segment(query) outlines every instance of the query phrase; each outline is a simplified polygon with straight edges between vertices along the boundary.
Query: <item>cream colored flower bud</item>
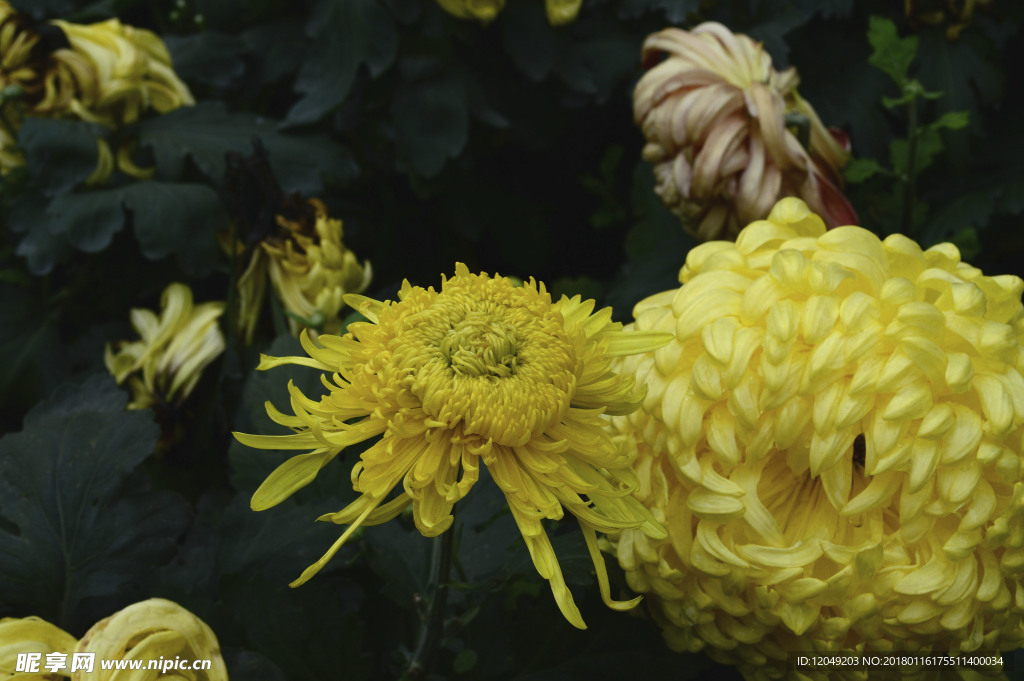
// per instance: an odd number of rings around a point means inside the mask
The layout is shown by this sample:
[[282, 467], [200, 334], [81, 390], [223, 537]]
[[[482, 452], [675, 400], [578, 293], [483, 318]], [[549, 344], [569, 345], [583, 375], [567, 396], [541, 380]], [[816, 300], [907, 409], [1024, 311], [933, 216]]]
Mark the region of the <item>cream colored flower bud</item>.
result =
[[[75, 652], [93, 652], [98, 660], [141, 660], [144, 668], [140, 670], [104, 670], [96, 663], [92, 672], [76, 671], [71, 677], [72, 681], [144, 681], [161, 677], [188, 679], [195, 681], [227, 681], [228, 675], [215, 634], [201, 619], [174, 602], [157, 598], [153, 598], [129, 606], [98, 622], [90, 628], [78, 643]], [[170, 667], [161, 674], [147, 668], [151, 661], [168, 662], [174, 661], [177, 667]], [[208, 660], [210, 669], [197, 669], [195, 663], [204, 666]]]

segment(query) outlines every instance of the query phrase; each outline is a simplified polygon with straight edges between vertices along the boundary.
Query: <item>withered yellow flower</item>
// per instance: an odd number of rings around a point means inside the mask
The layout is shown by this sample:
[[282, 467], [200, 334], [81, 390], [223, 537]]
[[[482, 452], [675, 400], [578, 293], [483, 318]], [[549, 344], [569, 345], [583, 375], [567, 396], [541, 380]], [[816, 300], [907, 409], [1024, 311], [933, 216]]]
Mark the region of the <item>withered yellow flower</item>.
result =
[[[639, 496], [668, 531], [667, 541], [624, 530], [615, 545], [631, 587], [654, 595], [667, 642], [676, 650], [706, 650], [713, 659], [737, 665], [749, 679], [826, 678], [825, 670], [793, 669], [794, 651], [1008, 651], [1024, 644], [1024, 377], [1024, 282], [1016, 276], [989, 276], [961, 261], [958, 249], [946, 242], [925, 250], [901, 234], [883, 239], [852, 225], [831, 230], [803, 202], [792, 198], [778, 202], [767, 219], [747, 226], [734, 242], [711, 242], [692, 249], [680, 274], [681, 287], [644, 299], [635, 309], [637, 331], [671, 331], [676, 338], [662, 349], [622, 359], [617, 366], [650, 388], [642, 411], [615, 420], [615, 432], [638, 447]], [[869, 672], [847, 670], [843, 678], [866, 679]], [[870, 678], [895, 670], [874, 669]]]
[[554, 304], [544, 286], [532, 280], [518, 288], [509, 278], [474, 274], [460, 263], [453, 278], [443, 279], [440, 292], [404, 283], [395, 302], [348, 295], [345, 300], [371, 321], [351, 324], [345, 336], [303, 334], [302, 343], [309, 357], [262, 358], [260, 370], [296, 363], [321, 370], [328, 392], [314, 400], [290, 384], [292, 417], [267, 404], [271, 419], [296, 431], [286, 436], [234, 434], [240, 442], [257, 448], [312, 451], [288, 459], [269, 476], [251, 498], [254, 511], [271, 508], [311, 481], [343, 448], [379, 436], [352, 468], [352, 483], [360, 497], [344, 509], [319, 519], [349, 526], [326, 554], [292, 584], [297, 587], [318, 572], [360, 526], [384, 523], [411, 505], [416, 528], [425, 536], [438, 536], [453, 524], [452, 508], [475, 485], [482, 461], [505, 496], [540, 575], [548, 580], [560, 610], [574, 626], [585, 628], [541, 521], [562, 518], [565, 509], [577, 517], [591, 553], [604, 603], [620, 609], [633, 604], [612, 601], [605, 567], [597, 547], [596, 533], [635, 527], [651, 537], [664, 537], [664, 531], [629, 493], [636, 482], [630, 458], [604, 429], [608, 414], [626, 414], [637, 408], [645, 394], [632, 380], [611, 370], [611, 358], [657, 348], [672, 337], [664, 333], [624, 333], [607, 308], [593, 314], [594, 302], [564, 297]]
[[142, 340], [106, 345], [105, 364], [120, 385], [127, 380], [133, 397], [128, 409], [142, 409], [157, 405], [177, 404], [183, 401], [193, 390], [206, 366], [219, 356], [226, 346], [218, 321], [224, 310], [224, 303], [219, 301], [193, 305], [191, 288], [175, 282], [166, 288], [162, 297], [160, 317], [148, 309], [132, 309], [131, 321]]
[[840, 190], [839, 170], [848, 161], [849, 153], [820, 120], [812, 107], [796, 93], [799, 78], [794, 67], [778, 73], [762, 45], [715, 22], [706, 22], [689, 31], [669, 27], [646, 38], [642, 55], [648, 70], [634, 91], [634, 115], [647, 140], [642, 157], [654, 165], [657, 193], [681, 219], [684, 226], [703, 240], [734, 237], [742, 226], [766, 216], [777, 199], [788, 196], [801, 197], [832, 226], [856, 223], [856, 214]]
[[[89, 25], [81, 25], [59, 20], [48, 22], [66, 44], [49, 51], [41, 50], [41, 37], [6, 1], [0, 0], [0, 87], [17, 86], [21, 96], [0, 102], [0, 171], [7, 172], [22, 165], [24, 160], [16, 147], [16, 134], [23, 116], [72, 118], [119, 128], [136, 122], [144, 110], [151, 109], [163, 113], [194, 102], [189, 90], [173, 71], [169, 52], [159, 37], [149, 31], [124, 25], [115, 19]], [[99, 140], [99, 165], [89, 184], [105, 183], [115, 167], [137, 177], [148, 177], [152, 171], [137, 167], [130, 157], [131, 146], [123, 146], [114, 154], [104, 140]]]
[[923, 24], [931, 26], [945, 26], [946, 39], [952, 42], [957, 40], [962, 31], [971, 25], [975, 11], [979, 7], [983, 8], [992, 4], [992, 0], [904, 0], [904, 15], [910, 20], [911, 24]]
[[[192, 681], [227, 681], [228, 675], [215, 634], [202, 620], [176, 603], [163, 599], [154, 598], [135, 603], [96, 623], [78, 640], [58, 627], [37, 617], [0, 619], [0, 675], [26, 681], [46, 681], [69, 678], [73, 681], [143, 681], [159, 678], [188, 679]], [[18, 654], [39, 654], [37, 672], [16, 672]], [[92, 669], [77, 667], [72, 672], [75, 654], [91, 653]], [[130, 663], [141, 662], [141, 669], [105, 669], [101, 663]], [[57, 672], [47, 670], [47, 655], [52, 653], [64, 654], [55, 660]], [[150, 669], [152, 663], [158, 663], [161, 667]]]
[[50, 22], [62, 30], [73, 50], [87, 59], [96, 74], [97, 93], [95, 101], [72, 100], [71, 110], [79, 119], [119, 127], [136, 122], [145, 109], [154, 109], [161, 114], [194, 102], [189, 89], [172, 70], [170, 53], [160, 38], [150, 31], [121, 24], [116, 18], [89, 25], [81, 25], [59, 20]]

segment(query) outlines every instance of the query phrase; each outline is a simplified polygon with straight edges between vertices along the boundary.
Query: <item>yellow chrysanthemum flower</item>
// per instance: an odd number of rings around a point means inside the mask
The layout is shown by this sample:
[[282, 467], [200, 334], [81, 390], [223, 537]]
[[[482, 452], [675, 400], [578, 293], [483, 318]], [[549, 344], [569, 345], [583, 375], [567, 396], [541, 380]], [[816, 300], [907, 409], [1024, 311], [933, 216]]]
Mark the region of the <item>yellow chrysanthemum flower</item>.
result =
[[47, 653], [62, 653], [69, 656], [75, 649], [77, 643], [74, 637], [58, 627], [37, 617], [25, 618], [0, 618], [0, 678], [14, 678], [24, 681], [49, 681], [53, 679], [65, 678], [68, 674], [52, 674], [41, 666], [38, 673], [17, 672], [18, 654], [39, 655], [40, 662], [45, 662]]
[[[437, 0], [438, 4], [450, 14], [462, 19], [474, 19], [486, 24], [494, 20], [505, 5], [505, 0]], [[577, 18], [582, 4], [582, 0], [545, 0], [545, 7], [548, 20], [551, 25], [560, 25], [572, 22]]]
[[88, 25], [81, 25], [59, 20], [50, 22], [62, 30], [74, 51], [86, 57], [97, 76], [97, 96], [95, 101], [71, 101], [71, 111], [82, 120], [119, 127], [136, 122], [144, 110], [152, 108], [161, 114], [195, 102], [188, 88], [174, 73], [169, 52], [161, 39], [153, 32], [121, 24], [116, 18], [105, 21]]
[[[716, 660], [738, 665], [747, 678], [827, 678], [824, 670], [796, 669], [790, 654], [799, 651], [1006, 651], [1024, 643], [1024, 482], [1021, 447], [1024, 436], [1024, 282], [1014, 276], [989, 277], [962, 261], [956, 248], [947, 242], [925, 250], [901, 234], [881, 240], [858, 226], [830, 230], [799, 199], [779, 201], [766, 220], [748, 225], [734, 242], [711, 242], [692, 249], [679, 276], [683, 287], [646, 298], [635, 309], [637, 331], [672, 331], [676, 340], [654, 352], [622, 359], [619, 367], [650, 388], [641, 412], [614, 420], [616, 431], [638, 447], [639, 496], [668, 530], [668, 540], [655, 540], [629, 529], [617, 539], [617, 556], [633, 589], [653, 593], [666, 638], [675, 650], [705, 650]], [[846, 670], [844, 679], [866, 679], [869, 672]]]
[[760, 44], [717, 23], [707, 21], [690, 31], [668, 28], [646, 38], [642, 58], [649, 69], [638, 83], [634, 93], [634, 115], [646, 138], [643, 158], [654, 164], [657, 194], [682, 220], [684, 226], [703, 240], [734, 237], [742, 226], [766, 216], [776, 200], [789, 195], [802, 198], [831, 225], [856, 223], [856, 214], [840, 190], [839, 169], [845, 165], [850, 154], [820, 120], [812, 107], [796, 93], [799, 77], [792, 67], [781, 73], [773, 69], [771, 57]]
[[[68, 678], [74, 681], [141, 681], [158, 678], [188, 679], [192, 681], [227, 681], [228, 675], [215, 634], [200, 618], [172, 601], [155, 598], [133, 604], [96, 623], [78, 640], [58, 627], [36, 617], [0, 619], [0, 675], [27, 681], [54, 681]], [[40, 654], [38, 672], [16, 672], [17, 656], [22, 653]], [[102, 668], [101, 661], [140, 661], [143, 668], [136, 670]], [[73, 656], [78, 653], [92, 653], [92, 669], [73, 668]], [[60, 652], [64, 657], [55, 661], [58, 671], [48, 672], [46, 655]], [[167, 669], [148, 669], [150, 662], [167, 662]]]
[[267, 273], [279, 299], [290, 314], [289, 323], [292, 333], [297, 335], [306, 325], [298, 320], [304, 320], [328, 333], [338, 333], [342, 330], [340, 314], [345, 294], [362, 292], [368, 286], [372, 276], [371, 264], [367, 261], [360, 265], [353, 252], [344, 245], [342, 221], [330, 218], [323, 203], [317, 199], [308, 200], [308, 214], [292, 218], [277, 216], [278, 233], [265, 238], [255, 251], [247, 269], [238, 282], [241, 304], [240, 320], [245, 337], [250, 340], [261, 305], [265, 279]]
[[253, 495], [252, 508], [259, 511], [277, 504], [308, 483], [345, 447], [381, 435], [352, 468], [353, 488], [362, 495], [343, 510], [319, 519], [351, 525], [324, 555], [292, 584], [296, 587], [317, 573], [360, 526], [386, 522], [411, 504], [416, 526], [424, 536], [438, 536], [452, 525], [454, 504], [465, 496], [478, 478], [481, 460], [505, 496], [539, 573], [548, 580], [560, 610], [575, 627], [584, 627], [541, 520], [562, 518], [564, 508], [577, 517], [593, 558], [603, 599], [610, 607], [627, 608], [635, 604], [613, 602], [595, 533], [635, 527], [651, 537], [664, 537], [664, 531], [629, 493], [635, 483], [630, 458], [604, 429], [607, 414], [625, 414], [637, 408], [645, 392], [610, 368], [611, 358], [657, 348], [671, 337], [663, 333], [624, 333], [607, 308], [591, 315], [595, 302], [564, 297], [555, 304], [543, 285], [532, 280], [519, 288], [506, 277], [472, 274], [460, 263], [453, 278], [443, 279], [440, 292], [403, 283], [397, 301], [380, 302], [352, 294], [345, 299], [372, 322], [351, 324], [345, 336], [301, 337], [309, 357], [263, 358], [260, 369], [295, 363], [321, 369], [329, 392], [316, 402], [290, 384], [292, 417], [266, 404], [271, 419], [297, 432], [281, 436], [234, 434], [245, 445], [270, 449], [312, 449], [281, 464]]
[[[17, 86], [21, 96], [0, 102], [0, 170], [5, 173], [24, 164], [24, 159], [16, 147], [16, 134], [23, 116], [73, 118], [119, 128], [136, 122], [144, 110], [153, 109], [160, 113], [194, 103], [191, 92], [172, 70], [170, 55], [160, 38], [150, 31], [123, 25], [115, 19], [90, 25], [80, 25], [58, 20], [49, 23], [66, 41], [67, 45], [44, 53], [39, 49], [41, 37], [4, 0], [0, 0], [0, 87]], [[88, 181], [91, 185], [106, 182], [115, 166], [136, 177], [148, 177], [152, 171], [138, 168], [130, 158], [131, 145], [121, 147], [115, 155], [104, 140], [98, 140], [100, 160], [96, 171]]]
[[199, 380], [203, 370], [225, 349], [225, 340], [217, 322], [224, 310], [224, 303], [219, 301], [193, 305], [191, 288], [176, 282], [165, 289], [162, 298], [160, 316], [147, 309], [132, 309], [131, 321], [142, 340], [107, 345], [105, 355], [106, 366], [120, 384], [127, 380], [133, 396], [128, 409], [142, 409], [157, 405], [180, 403], [190, 394]]
[[[101, 669], [98, 663], [92, 673], [75, 672], [71, 677], [72, 681], [144, 681], [155, 677], [189, 679], [193, 681], [227, 681], [228, 675], [216, 635], [205, 622], [189, 611], [170, 600], [154, 598], [129, 606], [98, 622], [89, 629], [78, 643], [76, 652], [93, 652], [98, 660], [142, 660], [147, 667], [151, 659], [177, 663], [177, 668], [164, 669], [161, 675], [147, 669], [128, 671]], [[207, 660], [211, 664], [209, 669], [193, 669], [193, 663], [200, 662], [204, 666]]]

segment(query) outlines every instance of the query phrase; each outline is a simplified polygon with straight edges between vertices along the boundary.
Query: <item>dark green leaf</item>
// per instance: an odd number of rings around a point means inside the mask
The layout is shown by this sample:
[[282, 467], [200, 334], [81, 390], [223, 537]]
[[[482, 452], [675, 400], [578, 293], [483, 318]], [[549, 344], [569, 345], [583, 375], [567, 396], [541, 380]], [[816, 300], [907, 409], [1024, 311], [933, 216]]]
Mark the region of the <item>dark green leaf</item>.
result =
[[0, 286], [0, 355], [5, 359], [0, 365], [0, 411], [16, 412], [48, 394], [65, 376], [67, 369], [67, 359], [62, 347], [56, 326], [57, 310], [39, 299], [33, 290], [3, 282]]
[[304, 63], [295, 82], [295, 89], [302, 97], [291, 109], [286, 118], [286, 124], [293, 125], [315, 122], [343, 101], [351, 88], [360, 65], [365, 63], [374, 77], [392, 64], [397, 46], [396, 26], [380, 0], [321, 0], [314, 8], [307, 25], [307, 35], [314, 39]]
[[159, 260], [173, 253], [185, 271], [194, 274], [205, 274], [213, 268], [221, 251], [214, 235], [225, 228], [227, 218], [217, 194], [206, 185], [190, 183], [171, 183], [149, 181], [126, 186], [122, 191], [124, 205], [131, 211], [134, 231], [144, 255], [151, 260]]
[[557, 36], [548, 24], [541, 6], [528, 3], [513, 3], [503, 12], [500, 25], [504, 47], [515, 65], [532, 80], [539, 81], [547, 77], [554, 66], [558, 53]]
[[190, 515], [184, 503], [173, 493], [152, 491], [137, 475], [128, 480], [133, 469], [153, 451], [158, 433], [150, 411], [125, 412], [126, 395], [109, 376], [100, 375], [62, 391], [35, 407], [25, 418], [23, 431], [0, 438], [0, 516], [14, 529], [0, 530], [0, 581], [6, 586], [0, 593], [4, 607], [38, 615], [65, 627], [81, 626], [79, 609], [85, 598], [112, 597], [147, 580], [154, 568], [167, 560]]
[[1002, 95], [1005, 76], [1000, 70], [997, 56], [981, 36], [969, 31], [957, 41], [949, 42], [942, 31], [926, 31], [921, 36], [919, 80], [928, 88], [942, 91], [944, 95], [939, 104], [943, 111], [966, 111], [975, 121], [981, 121], [982, 106], [992, 106], [998, 103]]
[[81, 251], [93, 253], [105, 250], [115, 235], [124, 226], [123, 189], [100, 189], [98, 190], [69, 193], [57, 197], [48, 207], [46, 211], [47, 224], [51, 233], [66, 235], [68, 241]]
[[29, 117], [23, 123], [18, 134], [18, 144], [25, 151], [27, 172], [30, 181], [47, 196], [56, 196], [64, 193], [86, 180], [96, 168], [98, 160], [97, 138], [100, 126], [78, 121]]
[[38, 19], [48, 16], [63, 16], [68, 14], [73, 11], [76, 3], [72, 0], [10, 0], [10, 4], [21, 13], [25, 13]]
[[401, 81], [393, 95], [391, 113], [395, 127], [395, 141], [398, 167], [403, 171], [429, 178], [440, 172], [448, 158], [453, 158], [461, 152], [467, 141], [469, 117], [467, 95], [461, 79], [449, 70], [443, 70], [417, 79]]
[[46, 213], [50, 202], [40, 194], [30, 190], [14, 203], [8, 216], [7, 225], [12, 232], [26, 234], [16, 247], [16, 255], [25, 258], [28, 269], [37, 276], [47, 275], [57, 263], [67, 260], [75, 250], [64, 233], [52, 233]]
[[687, 23], [687, 18], [690, 14], [699, 10], [701, 4], [699, 0], [623, 0], [620, 4], [619, 15], [624, 18], [635, 18], [647, 13], [662, 12], [668, 24], [683, 25]]
[[226, 152], [251, 153], [253, 140], [259, 138], [270, 153], [270, 162], [283, 189], [317, 195], [322, 189], [322, 174], [329, 173], [345, 179], [355, 175], [356, 167], [350, 154], [323, 134], [295, 135], [281, 133], [273, 121], [246, 113], [229, 113], [221, 102], [202, 102], [192, 107], [183, 107], [163, 116], [148, 119], [139, 125], [140, 144], [151, 148], [155, 156], [160, 176], [169, 179], [177, 179], [183, 176], [186, 159], [190, 158], [207, 177], [218, 182], [223, 178]]
[[291, 679], [342, 679], [356, 681], [367, 678], [368, 656], [364, 647], [364, 624], [357, 610], [363, 598], [360, 589], [349, 581], [338, 579], [329, 580], [321, 577], [296, 589], [282, 587], [263, 578], [249, 576], [225, 578], [222, 587], [223, 600], [209, 621], [223, 642], [223, 632], [229, 631], [236, 646], [257, 651], [279, 668], [287, 671]]
[[917, 52], [918, 38], [914, 36], [900, 39], [895, 25], [891, 20], [876, 16], [871, 16], [869, 25], [868, 40], [875, 52], [869, 57], [869, 62], [890, 76], [901, 88], [908, 79], [908, 72]]
[[471, 671], [476, 667], [478, 660], [478, 656], [475, 651], [467, 648], [460, 651], [455, 657], [453, 663], [453, 670], [458, 674], [465, 674]]
[[996, 204], [1001, 188], [996, 186], [961, 194], [942, 206], [928, 222], [926, 231], [923, 237], [924, 244], [929, 245], [950, 239], [959, 234], [964, 235], [965, 230], [983, 229], [987, 224]]
[[242, 57], [247, 45], [239, 38], [216, 31], [203, 31], [205, 32], [182, 36], [165, 36], [164, 40], [172, 56], [174, 69], [180, 78], [191, 85], [202, 84], [222, 88], [230, 87], [244, 72], [245, 66]]
[[432, 542], [441, 541], [440, 537], [428, 538], [421, 535], [415, 528], [406, 526], [397, 519], [379, 526], [368, 527], [363, 536], [367, 558], [371, 567], [386, 583], [384, 595], [401, 608], [414, 609], [418, 597], [429, 592], [429, 572]]

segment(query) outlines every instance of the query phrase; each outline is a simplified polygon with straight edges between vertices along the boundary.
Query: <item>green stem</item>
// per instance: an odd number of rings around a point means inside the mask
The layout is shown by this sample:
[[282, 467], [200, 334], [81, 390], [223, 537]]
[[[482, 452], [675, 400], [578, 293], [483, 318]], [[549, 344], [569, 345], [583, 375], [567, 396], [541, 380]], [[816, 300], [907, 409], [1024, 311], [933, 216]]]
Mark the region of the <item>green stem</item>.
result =
[[902, 221], [904, 234], [914, 238], [914, 207], [916, 200], [916, 151], [918, 132], [918, 126], [916, 104], [917, 96], [910, 98], [907, 104], [908, 126], [908, 136], [907, 157], [905, 169], [905, 180]]
[[454, 526], [434, 540], [432, 547], [429, 586], [432, 591], [426, 616], [422, 619], [416, 647], [407, 668], [401, 677], [401, 681], [409, 681], [421, 678], [425, 675], [438, 644], [442, 638], [454, 547]]

